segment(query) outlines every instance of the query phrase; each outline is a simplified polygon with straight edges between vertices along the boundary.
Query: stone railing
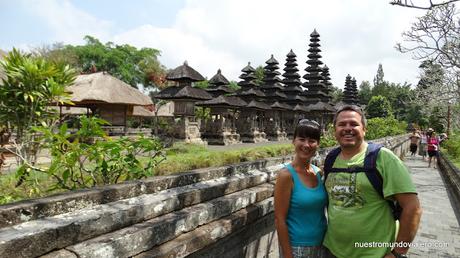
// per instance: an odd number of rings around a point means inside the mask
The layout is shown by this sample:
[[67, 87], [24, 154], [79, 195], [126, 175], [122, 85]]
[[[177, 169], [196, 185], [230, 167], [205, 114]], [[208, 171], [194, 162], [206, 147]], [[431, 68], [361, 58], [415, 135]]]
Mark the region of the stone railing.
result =
[[447, 185], [447, 189], [451, 192], [451, 197], [453, 197], [453, 201], [451, 202], [459, 211], [460, 207], [460, 169], [457, 167], [441, 152], [439, 156], [438, 162], [442, 178]]
[[[0, 257], [157, 257], [278, 257], [278, 243], [274, 226], [273, 201], [273, 187], [277, 171], [292, 157], [278, 157], [216, 168], [201, 169], [170, 176], [159, 176], [140, 181], [133, 181], [115, 185], [76, 191], [58, 195], [0, 206]], [[399, 136], [377, 140], [400, 155], [408, 149], [408, 136]], [[317, 160], [319, 164], [329, 149], [321, 149]]]

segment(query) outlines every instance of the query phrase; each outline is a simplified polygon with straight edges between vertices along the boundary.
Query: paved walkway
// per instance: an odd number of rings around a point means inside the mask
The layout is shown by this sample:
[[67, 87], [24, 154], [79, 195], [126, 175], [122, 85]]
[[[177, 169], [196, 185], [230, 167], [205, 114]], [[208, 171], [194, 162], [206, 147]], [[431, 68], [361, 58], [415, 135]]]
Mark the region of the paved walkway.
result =
[[437, 169], [427, 167], [428, 163], [419, 156], [405, 156], [405, 163], [409, 168], [416, 186], [423, 210], [420, 226], [414, 244], [419, 246], [410, 247], [410, 257], [460, 257], [460, 243], [459, 210], [455, 211], [450, 201], [446, 187]]

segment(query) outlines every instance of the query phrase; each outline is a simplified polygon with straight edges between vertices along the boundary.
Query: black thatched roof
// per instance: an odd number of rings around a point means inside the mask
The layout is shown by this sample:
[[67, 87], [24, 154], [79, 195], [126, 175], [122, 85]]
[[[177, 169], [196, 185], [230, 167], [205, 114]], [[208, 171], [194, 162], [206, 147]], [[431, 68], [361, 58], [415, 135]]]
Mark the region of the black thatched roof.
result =
[[286, 100], [291, 101], [298, 101], [307, 102], [308, 99], [305, 97], [301, 95], [287, 95], [287, 96]]
[[297, 104], [294, 108], [293, 110], [295, 111], [308, 112], [309, 112], [309, 109], [305, 106], [301, 104]]
[[204, 90], [198, 88], [194, 88], [190, 86], [173, 86], [166, 88], [159, 92], [155, 95], [155, 98], [168, 100], [179, 99], [202, 100], [207, 100], [212, 99], [212, 97], [209, 93]]
[[248, 104], [247, 103], [241, 99], [237, 97], [227, 96], [219, 96], [210, 100], [198, 102], [196, 104], [197, 106], [216, 107], [226, 107], [231, 108], [240, 107], [244, 107]]
[[228, 85], [230, 83], [225, 76], [222, 75], [221, 70], [222, 69], [218, 69], [217, 74], [212, 77], [209, 81], [209, 84], [216, 85]]
[[178, 81], [202, 81], [206, 79], [198, 72], [188, 65], [187, 61], [185, 61], [184, 64], [176, 68], [168, 73], [166, 77], [167, 80]]
[[238, 96], [252, 96], [261, 97], [265, 97], [265, 95], [262, 91], [258, 89], [251, 88], [247, 90], [240, 89], [236, 94]]
[[247, 107], [250, 108], [261, 110], [270, 110], [271, 108], [270, 106], [262, 102], [257, 101], [253, 100], [248, 103]]
[[233, 90], [227, 86], [223, 85], [219, 85], [221, 86], [214, 87], [210, 87], [206, 88], [206, 91], [210, 92], [212, 94], [217, 93], [217, 95], [223, 95], [221, 94], [231, 93], [235, 91]]
[[317, 102], [317, 103], [309, 105], [308, 108], [311, 111], [327, 111], [334, 112], [335, 110], [335, 108], [331, 105], [329, 103], [321, 102]]
[[271, 109], [276, 110], [292, 110], [294, 109], [290, 106], [284, 103], [281, 103], [277, 101], [275, 102], [274, 103], [270, 105]]

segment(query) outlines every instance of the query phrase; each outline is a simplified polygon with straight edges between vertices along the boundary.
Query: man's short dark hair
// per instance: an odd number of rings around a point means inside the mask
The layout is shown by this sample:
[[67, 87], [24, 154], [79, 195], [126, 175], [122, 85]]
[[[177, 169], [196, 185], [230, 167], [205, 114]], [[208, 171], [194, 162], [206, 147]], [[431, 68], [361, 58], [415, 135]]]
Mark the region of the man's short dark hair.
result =
[[333, 123], [334, 127], [336, 125], [336, 121], [339, 114], [340, 113], [344, 111], [352, 111], [356, 112], [361, 115], [361, 122], [366, 129], [367, 125], [367, 121], [365, 116], [362, 110], [359, 106], [353, 105], [345, 105], [341, 107], [340, 107], [336, 112], [333, 119]]

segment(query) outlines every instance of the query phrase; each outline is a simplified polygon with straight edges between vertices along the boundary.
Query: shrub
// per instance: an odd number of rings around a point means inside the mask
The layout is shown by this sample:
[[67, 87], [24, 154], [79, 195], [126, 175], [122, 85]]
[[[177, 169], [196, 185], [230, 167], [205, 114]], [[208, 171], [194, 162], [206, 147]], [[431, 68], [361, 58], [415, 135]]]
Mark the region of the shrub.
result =
[[442, 147], [446, 150], [449, 157], [453, 159], [454, 162], [459, 162], [460, 160], [460, 132], [456, 131], [449, 136], [449, 138], [442, 143]]
[[368, 123], [366, 135], [366, 139], [369, 140], [375, 139], [402, 134], [404, 134], [407, 126], [407, 122], [401, 122], [396, 119], [392, 116], [383, 118], [379, 117], [368, 119]]
[[[126, 180], [139, 179], [151, 176], [155, 167], [164, 159], [162, 151], [163, 147], [160, 142], [154, 139], [141, 137], [134, 140], [124, 137], [113, 139], [106, 136], [101, 126], [105, 121], [94, 117], [88, 118], [82, 116], [80, 120], [81, 128], [74, 134], [69, 133], [65, 122], [57, 131], [50, 127], [36, 127], [35, 130], [43, 135], [41, 139], [45, 148], [49, 149], [52, 158], [50, 166], [46, 168], [34, 167], [26, 164], [17, 169], [17, 175], [21, 178], [18, 184], [19, 186], [29, 174], [33, 170], [44, 173], [54, 179], [55, 183], [51, 189], [74, 189], [116, 183]], [[139, 156], [148, 156], [144, 163], [140, 161]]]

